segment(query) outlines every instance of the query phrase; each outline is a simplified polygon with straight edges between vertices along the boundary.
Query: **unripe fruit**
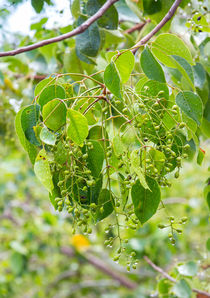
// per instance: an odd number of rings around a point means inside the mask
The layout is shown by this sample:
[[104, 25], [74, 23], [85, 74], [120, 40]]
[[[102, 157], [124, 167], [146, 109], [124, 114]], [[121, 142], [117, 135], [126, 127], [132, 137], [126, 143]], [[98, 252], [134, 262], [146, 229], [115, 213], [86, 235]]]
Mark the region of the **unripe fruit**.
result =
[[172, 245], [174, 245], [176, 242], [174, 238], [173, 238], [170, 240]]
[[164, 229], [166, 226], [163, 224], [158, 224], [158, 228], [160, 229]]
[[175, 172], [174, 177], [177, 179], [179, 176], [179, 172], [177, 172], [179, 171]]
[[185, 127], [185, 123], [183, 122], [182, 121], [179, 125], [180, 130], [181, 129]]

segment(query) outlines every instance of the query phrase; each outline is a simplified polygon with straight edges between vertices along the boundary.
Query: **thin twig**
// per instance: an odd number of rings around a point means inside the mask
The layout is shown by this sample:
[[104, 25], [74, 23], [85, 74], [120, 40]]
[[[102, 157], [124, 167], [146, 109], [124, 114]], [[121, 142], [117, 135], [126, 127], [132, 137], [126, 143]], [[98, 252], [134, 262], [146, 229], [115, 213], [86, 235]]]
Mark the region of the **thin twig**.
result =
[[[145, 256], [143, 257], [146, 262], [155, 270], [158, 272], [167, 279], [174, 283], [175, 283], [178, 281], [172, 277], [166, 272], [161, 268], [155, 264], [146, 256]], [[204, 291], [193, 288], [192, 287], [192, 291], [198, 294], [203, 295], [203, 297], [210, 297], [210, 293], [208, 293]]]
[[[112, 278], [116, 281], [117, 281], [123, 286], [129, 289], [133, 289], [137, 288], [137, 284], [132, 281], [124, 276], [113, 270], [113, 268], [111, 268], [105, 263], [100, 259], [88, 252], [84, 252], [86, 253], [83, 255], [82, 255], [86, 260], [89, 263], [98, 269]], [[61, 250], [61, 252], [68, 256], [72, 257], [73, 251], [71, 248], [67, 247], [62, 247]]]
[[79, 26], [70, 32], [65, 34], [59, 35], [59, 36], [48, 39], [23, 47], [13, 50], [5, 52], [0, 52], [0, 57], [12, 56], [25, 52], [33, 50], [37, 48], [41, 47], [57, 42], [67, 39], [74, 36], [82, 33], [86, 30], [87, 30], [89, 26], [97, 20], [104, 15], [104, 13], [116, 2], [120, 0], [109, 0], [105, 2], [105, 3], [96, 13], [83, 23]]
[[171, 7], [168, 12], [165, 16], [156, 27], [143, 38], [134, 46], [132, 47], [132, 51], [135, 55], [136, 52], [139, 48], [140, 47], [149, 41], [164, 25], [171, 19], [175, 12], [182, 0], [176, 0]]
[[137, 24], [134, 26], [124, 31], [125, 34], [130, 34], [136, 31], [140, 31], [146, 24], [150, 22], [150, 19], [149, 19], [145, 22], [144, 22]]

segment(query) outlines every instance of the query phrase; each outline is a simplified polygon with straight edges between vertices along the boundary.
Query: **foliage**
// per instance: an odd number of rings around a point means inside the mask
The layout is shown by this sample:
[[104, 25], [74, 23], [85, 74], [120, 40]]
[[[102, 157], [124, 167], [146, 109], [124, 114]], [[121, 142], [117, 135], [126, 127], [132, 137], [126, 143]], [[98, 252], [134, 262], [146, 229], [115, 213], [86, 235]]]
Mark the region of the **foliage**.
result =
[[[164, 266], [167, 261], [164, 257], [164, 253], [174, 254], [182, 249], [188, 251], [186, 238], [178, 248], [174, 248], [175, 244], [179, 245], [178, 234], [182, 233], [182, 226], [187, 220], [184, 212], [167, 214], [170, 209], [163, 200], [170, 192], [170, 187], [181, 174], [185, 159], [201, 165], [204, 159], [203, 140], [209, 136], [209, 61], [207, 60], [208, 36], [198, 43], [199, 35], [207, 28], [205, 20], [199, 24], [199, 31], [194, 23], [208, 18], [205, 5], [199, 7], [200, 11], [198, 18], [187, 4], [190, 1], [183, 1], [181, 13], [187, 13], [193, 20], [186, 23], [191, 42], [180, 38], [175, 30], [177, 24], [181, 24], [181, 16], [176, 16], [172, 23], [168, 24], [134, 56], [132, 50], [139, 38], [146, 35], [162, 18], [167, 11], [163, 1], [119, 1], [85, 31], [72, 39], [40, 48], [16, 58], [4, 58], [0, 77], [2, 104], [1, 128], [3, 139], [8, 145], [17, 147], [16, 141], [10, 137], [15, 134], [11, 123], [16, 113], [15, 128], [21, 144], [28, 154], [36, 176], [47, 190], [56, 215], [47, 214], [56, 230], [58, 217], [73, 233], [91, 234], [95, 228], [96, 223], [102, 222], [96, 228], [107, 233], [97, 237], [108, 247], [114, 247], [112, 254], [113, 259], [127, 265], [127, 271], [135, 269], [138, 261], [144, 254], [151, 254], [158, 263], [162, 263], [153, 256], [160, 248]], [[71, 6], [74, 22], [73, 26], [51, 30], [43, 30], [42, 25], [47, 21], [43, 19], [31, 26], [35, 33], [32, 42], [70, 31], [74, 26], [78, 26], [95, 13], [106, 1], [81, 1], [74, 0]], [[172, 297], [192, 297], [191, 281], [197, 273], [197, 264], [189, 260], [184, 264], [178, 264], [171, 274], [177, 279], [176, 285], [162, 278], [157, 285], [160, 295], [176, 295]], [[22, 274], [30, 257], [20, 245], [15, 244], [14, 252], [11, 257], [14, 278]], [[131, 34], [126, 33], [127, 29], [133, 26], [133, 21], [150, 19], [139, 34], [135, 31]], [[51, 1], [32, 1], [31, 4], [38, 14], [43, 10], [44, 4], [52, 5]], [[38, 82], [33, 79], [33, 72], [38, 69], [38, 74], [44, 74], [45, 78]], [[163, 249], [160, 242], [153, 248], [160, 235], [168, 250]], [[206, 202], [209, 206], [209, 189], [208, 182], [205, 191]], [[22, 39], [21, 45], [28, 44], [30, 38]], [[17, 74], [21, 76], [11, 79], [8, 74]], [[36, 62], [35, 66], [29, 64], [32, 59]], [[161, 219], [162, 208], [166, 214]], [[167, 32], [171, 26], [173, 34]], [[8, 49], [6, 42], [2, 49]], [[11, 101], [11, 96], [16, 97], [15, 101]], [[173, 246], [168, 246], [167, 238]], [[63, 211], [59, 216], [56, 210]], [[58, 233], [62, 233], [62, 227]]]

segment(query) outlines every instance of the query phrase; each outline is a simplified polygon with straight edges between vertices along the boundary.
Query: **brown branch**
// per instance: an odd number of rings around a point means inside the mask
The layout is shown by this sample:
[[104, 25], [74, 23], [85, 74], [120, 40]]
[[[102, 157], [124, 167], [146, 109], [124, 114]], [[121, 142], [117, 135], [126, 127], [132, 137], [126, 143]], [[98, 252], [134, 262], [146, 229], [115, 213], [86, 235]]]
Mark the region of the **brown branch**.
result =
[[149, 41], [164, 25], [171, 19], [175, 12], [182, 0], [176, 0], [171, 7], [168, 12], [165, 16], [155, 28], [143, 38], [133, 47], [132, 46], [132, 51], [134, 55], [136, 52], [139, 48], [140, 47]]
[[120, 0], [108, 0], [96, 13], [83, 23], [79, 26], [70, 32], [65, 34], [64, 34], [45, 40], [23, 47], [13, 50], [5, 52], [0, 52], [0, 57], [12, 56], [25, 52], [33, 50], [37, 48], [45, 46], [49, 44], [55, 43], [69, 38], [82, 33], [93, 23], [101, 17], [102, 17], [105, 12], [116, 2]]
[[124, 31], [125, 34], [130, 34], [134, 32], [135, 31], [140, 31], [146, 24], [150, 22], [149, 18], [147, 21], [143, 23], [144, 22], [135, 25], [135, 26], [132, 27]]
[[[106, 263], [105, 263], [100, 259], [87, 252], [86, 251], [84, 255], [82, 255], [86, 260], [89, 263], [101, 271], [120, 283], [120, 284], [129, 289], [133, 289], [137, 288], [137, 284], [133, 282], [124, 276], [113, 270], [113, 268], [108, 267]], [[73, 257], [71, 256], [75, 253], [74, 252], [71, 248], [67, 247], [62, 247], [61, 250], [61, 252], [68, 256]]]
[[[161, 268], [155, 264], [146, 256], [145, 256], [143, 257], [146, 262], [155, 270], [158, 272], [167, 279], [174, 283], [175, 283], [178, 281], [172, 277], [166, 272]], [[210, 297], [210, 293], [208, 293], [204, 291], [193, 288], [192, 287], [192, 291], [198, 294], [198, 295], [202, 295], [203, 298], [206, 297]]]

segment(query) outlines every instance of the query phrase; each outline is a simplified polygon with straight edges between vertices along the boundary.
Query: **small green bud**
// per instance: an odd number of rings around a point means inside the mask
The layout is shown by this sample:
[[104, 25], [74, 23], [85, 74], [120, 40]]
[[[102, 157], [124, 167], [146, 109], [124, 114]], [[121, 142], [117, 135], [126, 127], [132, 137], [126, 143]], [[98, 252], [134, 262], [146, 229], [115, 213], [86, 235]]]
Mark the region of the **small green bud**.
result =
[[104, 211], [104, 207], [102, 206], [99, 211], [101, 212], [99, 213], [103, 213]]
[[174, 238], [170, 239], [170, 241], [173, 246], [176, 242]]
[[182, 217], [181, 220], [184, 224], [188, 219], [187, 217]]
[[179, 171], [177, 171], [176, 173], [175, 171], [174, 177], [177, 179], [179, 176]]
[[92, 229], [90, 227], [87, 229], [87, 233], [90, 234], [92, 233]]
[[90, 206], [91, 209], [96, 209], [97, 207], [95, 203], [91, 203]]
[[166, 226], [163, 224], [158, 224], [158, 228], [160, 229], [164, 229]]
[[183, 122], [182, 121], [179, 125], [180, 130], [181, 129], [185, 127], [185, 123]]

